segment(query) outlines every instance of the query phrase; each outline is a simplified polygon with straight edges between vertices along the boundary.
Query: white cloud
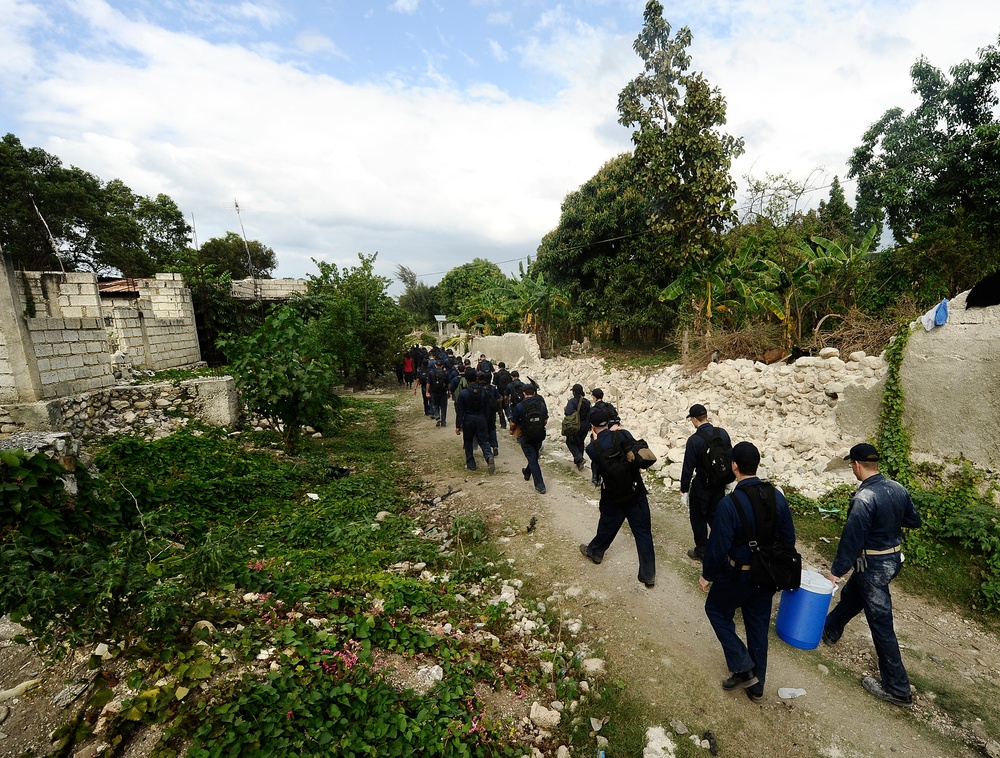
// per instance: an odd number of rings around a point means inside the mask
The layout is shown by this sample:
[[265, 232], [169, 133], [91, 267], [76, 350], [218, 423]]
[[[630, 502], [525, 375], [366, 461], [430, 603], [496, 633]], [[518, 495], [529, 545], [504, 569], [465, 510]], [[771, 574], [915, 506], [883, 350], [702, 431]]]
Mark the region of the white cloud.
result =
[[296, 45], [299, 50], [306, 54], [313, 54], [323, 52], [330, 53], [338, 57], [348, 58], [329, 37], [315, 30], [309, 30], [299, 34], [296, 38]]
[[[637, 8], [633, 30], [606, 28], [570, 17], [567, 6], [548, 7], [514, 45], [493, 47], [513, 62], [503, 73], [526, 72], [532, 99], [485, 79], [460, 88], [440, 50], [425, 48], [422, 87], [374, 70], [366, 83], [355, 84], [279, 62], [267, 55], [278, 43], [256, 49], [217, 44], [124, 17], [99, 0], [73, 5], [88, 18], [78, 26], [87, 52], [41, 46], [33, 36], [48, 31], [42, 11], [23, 0], [0, 0], [0, 115], [16, 113], [18, 136], [108, 180], [119, 177], [140, 194], [168, 193], [196, 221], [199, 241], [239, 228], [231, 202], [240, 200], [248, 235], [274, 247], [279, 256], [278, 276], [312, 273], [311, 257], [353, 266], [358, 252], [379, 252], [379, 269], [388, 273], [400, 262], [420, 273], [444, 271], [477, 255], [497, 260], [532, 255], [542, 235], [557, 224], [561, 200], [628, 145], [628, 131], [616, 124], [618, 92], [643, 66], [630, 47], [641, 24], [642, 2], [630, 0]], [[971, 0], [954, 0], [946, 18], [931, 0], [884, 7], [866, 2], [804, 4], [787, 0], [715, 0], [695, 15], [668, 19], [676, 29], [688, 23], [694, 31], [693, 66], [720, 88], [728, 103], [729, 133], [746, 137], [747, 153], [735, 166], [734, 175], [786, 172], [801, 181], [818, 165], [846, 179], [845, 163], [864, 130], [890, 106], [911, 107], [908, 68], [921, 53], [944, 70], [996, 40], [1000, 11]], [[294, 43], [300, 52], [345, 56], [320, 30], [300, 31]], [[400, 0], [390, 7], [399, 13], [416, 13], [418, 0]]]
[[505, 62], [508, 60], [508, 56], [502, 45], [495, 40], [489, 38], [488, 43], [489, 47], [492, 54], [495, 59], [500, 62]]
[[395, 0], [389, 7], [390, 10], [396, 12], [406, 14], [414, 14], [418, 9], [420, 0]]

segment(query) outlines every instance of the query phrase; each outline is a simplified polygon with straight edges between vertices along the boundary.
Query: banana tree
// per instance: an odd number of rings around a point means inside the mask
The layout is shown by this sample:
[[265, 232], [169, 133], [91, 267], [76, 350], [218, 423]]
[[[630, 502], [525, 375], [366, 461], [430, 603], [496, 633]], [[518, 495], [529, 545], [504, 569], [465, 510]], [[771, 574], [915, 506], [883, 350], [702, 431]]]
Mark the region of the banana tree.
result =
[[695, 312], [695, 322], [698, 327], [704, 318], [706, 336], [710, 334], [714, 311], [732, 311], [741, 305], [751, 310], [756, 310], [755, 301], [757, 273], [755, 269], [756, 260], [753, 255], [754, 240], [748, 240], [734, 257], [725, 250], [714, 256], [693, 261], [686, 266], [680, 276], [664, 288], [659, 295], [660, 301], [671, 301], [690, 294]]
[[802, 242], [798, 249], [800, 263], [793, 268], [786, 268], [770, 260], [759, 260], [754, 265], [758, 276], [754, 296], [755, 302], [778, 319], [783, 324], [783, 347], [787, 349], [793, 344], [801, 344], [804, 324], [816, 318], [818, 305], [837, 297], [845, 298], [858, 273], [858, 263], [869, 255], [875, 238], [876, 227], [872, 226], [858, 247], [851, 245], [845, 250], [839, 243], [815, 235], [807, 242]]

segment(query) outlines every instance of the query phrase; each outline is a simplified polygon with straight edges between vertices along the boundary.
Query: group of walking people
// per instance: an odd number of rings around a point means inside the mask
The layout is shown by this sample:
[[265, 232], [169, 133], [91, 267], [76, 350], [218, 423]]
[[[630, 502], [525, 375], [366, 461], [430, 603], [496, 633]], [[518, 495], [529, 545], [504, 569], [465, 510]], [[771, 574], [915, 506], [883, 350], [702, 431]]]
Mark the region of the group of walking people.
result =
[[[727, 432], [710, 424], [706, 407], [695, 403], [687, 414], [695, 430], [687, 440], [680, 484], [682, 502], [688, 506], [694, 545], [686, 554], [703, 565], [698, 585], [707, 593], [706, 614], [721, 645], [730, 674], [721, 684], [726, 691], [742, 689], [752, 702], [763, 698], [767, 664], [768, 638], [775, 588], [754, 586], [748, 570], [753, 556], [748, 535], [759, 537], [755, 515], [763, 512], [773, 519], [775, 538], [794, 547], [795, 533], [791, 512], [782, 491], [757, 477], [761, 454], [754, 444], [745, 440], [733, 445]], [[864, 689], [879, 699], [905, 708], [912, 705], [911, 687], [901, 656], [893, 621], [889, 584], [901, 570], [902, 529], [920, 527], [921, 519], [906, 488], [879, 472], [879, 454], [873, 445], [860, 442], [845, 457], [860, 485], [852, 497], [845, 527], [827, 577], [835, 586], [853, 569], [837, 603], [826, 618], [821, 638], [826, 645], [836, 645], [847, 623], [864, 611], [878, 657], [879, 678], [867, 676], [860, 681]], [[731, 477], [718, 476], [718, 450], [728, 451]], [[746, 639], [745, 643], [736, 632], [735, 611], [741, 610]], [[767, 502], [772, 511], [761, 510], [761, 502]]]
[[[686, 555], [701, 564], [700, 587], [707, 595], [705, 612], [722, 648], [729, 674], [722, 682], [723, 690], [743, 691], [753, 703], [763, 699], [767, 668], [768, 636], [776, 588], [756, 586], [750, 579], [751, 545], [760, 528], [787, 545], [794, 546], [795, 532], [791, 511], [781, 490], [758, 477], [761, 453], [750, 440], [734, 444], [726, 430], [712, 425], [705, 405], [694, 404], [686, 416], [695, 429], [686, 442], [680, 482], [681, 502], [687, 507], [694, 545]], [[827, 578], [836, 585], [854, 569], [824, 624], [822, 642], [835, 646], [851, 620], [864, 611], [878, 658], [879, 677], [863, 677], [862, 688], [881, 700], [903, 707], [912, 705], [911, 689], [894, 629], [889, 583], [900, 572], [902, 529], [920, 527], [921, 519], [906, 488], [880, 474], [878, 452], [871, 444], [854, 445], [846, 458], [859, 485], [851, 500], [846, 523]], [[475, 470], [477, 445], [491, 475], [499, 452], [497, 427], [508, 428], [527, 461], [521, 472], [540, 494], [547, 492], [539, 460], [547, 434], [548, 408], [536, 382], [480, 355], [476, 365], [445, 350], [414, 356], [412, 387], [423, 397], [425, 413], [445, 427], [449, 400], [455, 404], [455, 434], [462, 436], [467, 469]], [[601, 490], [596, 535], [579, 550], [591, 563], [600, 564], [624, 523], [628, 523], [637, 547], [638, 581], [648, 588], [655, 587], [656, 567], [648, 493], [638, 464], [623, 465], [623, 457], [641, 443], [623, 426], [618, 411], [597, 387], [588, 393], [576, 383], [564, 408], [561, 432], [576, 467], [583, 472], [589, 458], [591, 482]], [[734, 616], [741, 611], [746, 641], [738, 635]]]

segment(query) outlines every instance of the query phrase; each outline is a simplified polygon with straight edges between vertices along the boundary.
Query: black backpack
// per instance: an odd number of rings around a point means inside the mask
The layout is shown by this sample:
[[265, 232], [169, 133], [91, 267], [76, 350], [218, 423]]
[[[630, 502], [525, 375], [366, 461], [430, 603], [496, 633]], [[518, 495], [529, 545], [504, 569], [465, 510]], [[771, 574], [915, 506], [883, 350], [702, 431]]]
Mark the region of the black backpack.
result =
[[448, 387], [447, 377], [444, 372], [436, 368], [431, 374], [431, 389], [434, 394], [446, 394]]
[[609, 448], [605, 448], [598, 440], [594, 444], [602, 465], [602, 488], [608, 490], [619, 499], [625, 499], [635, 492], [641, 479], [639, 472], [640, 467], [629, 454], [633, 445], [615, 429], [611, 434], [611, 444]]
[[524, 384], [518, 379], [516, 380], [512, 380], [509, 387], [510, 391], [510, 407], [514, 407], [525, 399], [523, 390]]
[[[709, 489], [717, 490], [723, 488], [735, 479], [735, 475], [732, 470], [731, 463], [731, 454], [718, 429], [714, 429], [714, 434], [711, 438], [701, 433], [702, 438], [706, 440], [706, 451], [699, 469], [703, 474]], [[700, 433], [701, 429], [696, 430]]]
[[468, 384], [467, 388], [469, 395], [469, 401], [465, 408], [466, 412], [477, 413], [483, 409], [484, 404], [483, 402], [484, 390], [483, 386], [477, 383]]
[[502, 395], [508, 385], [512, 381], [511, 376], [505, 368], [499, 370], [494, 374], [493, 381], [494, 385], [499, 389]]
[[[777, 532], [777, 509], [774, 486], [769, 483], [763, 482], [756, 485], [736, 489], [731, 496], [743, 527], [744, 533], [752, 555], [748, 571], [750, 584], [768, 590], [798, 590], [801, 582], [801, 557], [794, 547], [780, 539]], [[743, 504], [737, 493], [741, 493], [747, 497], [753, 510], [756, 527], [756, 535], [750, 531]]]
[[527, 442], [540, 442], [544, 440], [546, 436], [546, 420], [543, 414], [541, 401], [536, 397], [524, 399], [525, 412], [522, 427], [522, 435]]

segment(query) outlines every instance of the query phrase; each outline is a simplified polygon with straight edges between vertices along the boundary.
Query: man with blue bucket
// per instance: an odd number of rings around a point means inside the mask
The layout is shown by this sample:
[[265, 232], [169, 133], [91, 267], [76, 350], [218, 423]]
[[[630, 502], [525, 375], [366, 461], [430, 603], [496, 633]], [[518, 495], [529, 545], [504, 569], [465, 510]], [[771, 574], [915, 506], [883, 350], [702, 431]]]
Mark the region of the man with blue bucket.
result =
[[828, 578], [835, 583], [854, 566], [854, 571], [841, 593], [840, 603], [827, 615], [822, 638], [827, 645], [835, 645], [840, 638], [847, 623], [863, 610], [867, 619], [877, 654], [880, 680], [867, 676], [862, 679], [862, 687], [877, 698], [901, 707], [912, 707], [911, 687], [901, 656], [894, 628], [889, 584], [899, 572], [902, 564], [901, 544], [902, 527], [919, 528], [922, 521], [906, 488], [879, 473], [879, 454], [871, 444], [862, 443], [852, 447], [845, 460], [850, 460], [852, 471], [860, 483], [851, 501], [848, 516]]
[[[756, 587], [749, 579], [751, 551], [737, 508], [741, 507], [752, 534], [758, 531], [752, 498], [764, 498], [773, 505], [769, 515], [776, 537], [794, 546], [795, 534], [790, 511], [783, 493], [757, 477], [761, 455], [752, 443], [744, 441], [734, 446], [731, 452], [732, 469], [737, 481], [734, 491], [719, 501], [705, 551], [699, 585], [708, 595], [705, 612], [722, 646], [730, 676], [721, 683], [726, 691], [742, 689], [753, 703], [762, 701], [767, 665], [768, 635], [775, 587]], [[734, 619], [737, 608], [741, 610], [747, 639], [746, 644], [737, 635]]]

